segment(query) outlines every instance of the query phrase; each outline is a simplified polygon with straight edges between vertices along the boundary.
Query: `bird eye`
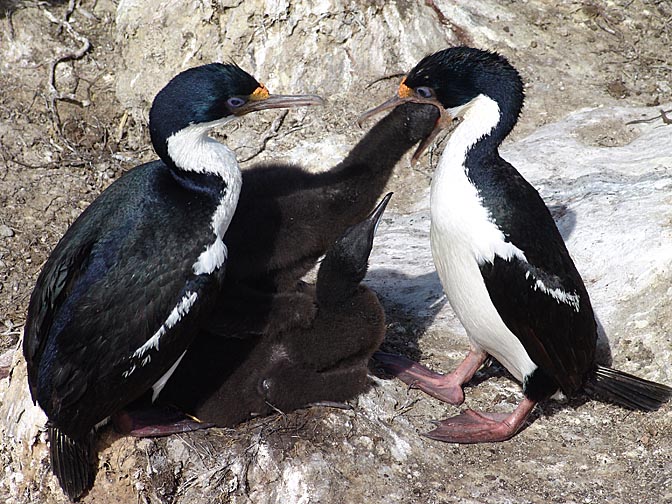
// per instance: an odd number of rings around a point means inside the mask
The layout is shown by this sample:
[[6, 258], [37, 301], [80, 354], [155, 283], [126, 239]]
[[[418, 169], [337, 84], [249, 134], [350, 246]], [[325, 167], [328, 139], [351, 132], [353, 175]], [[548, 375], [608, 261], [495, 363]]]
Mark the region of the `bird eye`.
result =
[[246, 102], [243, 98], [237, 97], [229, 97], [226, 102], [229, 107], [232, 108], [236, 108], [240, 107], [246, 103]]
[[414, 89], [417, 95], [423, 98], [431, 98], [433, 95], [431, 88], [425, 86], [421, 86]]

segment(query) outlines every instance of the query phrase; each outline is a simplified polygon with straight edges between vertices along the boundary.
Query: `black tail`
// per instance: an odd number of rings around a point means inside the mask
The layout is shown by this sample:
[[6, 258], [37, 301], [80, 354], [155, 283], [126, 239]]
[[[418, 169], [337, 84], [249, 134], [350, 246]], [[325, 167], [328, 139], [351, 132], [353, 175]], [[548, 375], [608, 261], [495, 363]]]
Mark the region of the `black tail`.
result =
[[627, 373], [598, 365], [586, 386], [587, 391], [596, 394], [627, 408], [649, 411], [656, 410], [672, 396], [672, 388], [661, 384], [636, 377]]
[[69, 437], [57, 428], [49, 426], [50, 451], [52, 470], [58, 479], [62, 489], [71, 500], [76, 500], [92, 487], [95, 475], [94, 431], [90, 432], [83, 441], [76, 441]]

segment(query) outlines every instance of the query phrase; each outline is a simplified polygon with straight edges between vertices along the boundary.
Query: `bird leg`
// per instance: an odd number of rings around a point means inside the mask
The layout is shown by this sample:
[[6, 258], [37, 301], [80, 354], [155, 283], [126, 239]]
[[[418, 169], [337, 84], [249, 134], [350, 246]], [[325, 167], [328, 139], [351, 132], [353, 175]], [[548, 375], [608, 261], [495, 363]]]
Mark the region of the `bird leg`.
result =
[[122, 434], [137, 437], [158, 437], [172, 434], [188, 432], [211, 427], [215, 424], [202, 422], [196, 418], [171, 408], [148, 407], [148, 408], [129, 410], [122, 410], [112, 415], [112, 421], [116, 430]]
[[495, 442], [508, 440], [519, 431], [537, 403], [526, 397], [511, 414], [487, 413], [474, 411], [469, 409], [457, 416], [436, 422], [437, 428], [423, 435], [432, 439], [445, 442], [469, 444], [470, 443]]
[[471, 349], [461, 364], [450, 374], [438, 373], [430, 370], [416, 362], [401, 356], [381, 352], [377, 352], [373, 355], [374, 359], [380, 363], [383, 369], [401, 380], [412, 388], [416, 388], [442, 401], [455, 405], [461, 404], [464, 400], [462, 385], [469, 381], [486, 360], [487, 354], [482, 351]]

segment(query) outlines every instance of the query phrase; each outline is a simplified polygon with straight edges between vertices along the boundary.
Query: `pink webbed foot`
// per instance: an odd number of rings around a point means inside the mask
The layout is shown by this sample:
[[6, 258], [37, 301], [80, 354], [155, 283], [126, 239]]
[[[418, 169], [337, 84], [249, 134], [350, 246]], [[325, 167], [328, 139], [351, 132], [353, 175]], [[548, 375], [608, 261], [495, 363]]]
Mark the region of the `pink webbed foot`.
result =
[[431, 370], [420, 364], [402, 356], [379, 352], [375, 352], [373, 357], [381, 366], [386, 372], [398, 378], [412, 388], [416, 388], [423, 391], [429, 395], [449, 404], [458, 405], [464, 401], [464, 394], [462, 390], [461, 383], [457, 383], [452, 374], [445, 375]]
[[416, 362], [401, 356], [380, 352], [376, 352], [373, 356], [375, 360], [379, 362], [384, 370], [398, 378], [413, 388], [419, 389], [431, 396], [449, 404], [458, 405], [464, 401], [463, 384], [470, 380], [488, 356], [483, 352], [472, 350], [454, 372], [447, 374], [438, 373], [430, 370]]
[[525, 398], [512, 414], [489, 413], [477, 412], [469, 409], [459, 415], [436, 423], [437, 427], [423, 436], [440, 441], [447, 442], [468, 444], [472, 443], [493, 442], [505, 441], [514, 436], [522, 427], [525, 421], [535, 406], [536, 402]]
[[206, 423], [175, 410], [151, 408], [147, 409], [128, 411], [123, 410], [113, 415], [112, 420], [116, 430], [121, 433], [135, 437], [159, 437], [179, 433], [183, 433], [208, 428], [215, 425], [211, 423]]

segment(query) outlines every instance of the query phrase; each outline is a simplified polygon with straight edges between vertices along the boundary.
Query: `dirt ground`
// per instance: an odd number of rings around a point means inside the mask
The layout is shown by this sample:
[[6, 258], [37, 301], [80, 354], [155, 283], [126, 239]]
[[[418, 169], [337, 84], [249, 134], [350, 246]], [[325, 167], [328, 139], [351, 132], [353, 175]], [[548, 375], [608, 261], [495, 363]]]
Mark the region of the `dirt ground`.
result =
[[[0, 0], [0, 354], [17, 347], [20, 340], [31, 290], [44, 260], [72, 221], [110, 183], [125, 170], [153, 158], [146, 129], [116, 98], [114, 76], [120, 62], [115, 24], [116, 2], [109, 0], [54, 1]], [[528, 102], [514, 139], [581, 107], [616, 104], [653, 107], [672, 99], [672, 3], [666, 0], [619, 0], [610, 2], [523, 2], [515, 19], [491, 19], [489, 27], [500, 38], [493, 45], [502, 50], [521, 71], [528, 85]], [[634, 493], [645, 496], [647, 485], [657, 488], [669, 482], [669, 467], [638, 466], [635, 454], [626, 467], [643, 486]], [[522, 454], [497, 448], [475, 448], [450, 452], [456, 463], [467, 463], [473, 453], [495, 463]], [[281, 421], [313, 428], [303, 439], [319, 445], [321, 423], [304, 411]], [[391, 189], [411, 184], [427, 187], [429, 175], [408, 171], [393, 180]], [[501, 40], [535, 27], [524, 48], [511, 48]], [[391, 326], [415, 331], [406, 313], [389, 312]], [[612, 460], [605, 454], [603, 479], [594, 485], [607, 489], [618, 475], [607, 470]], [[342, 126], [341, 103], [334, 106], [332, 118], [327, 110], [323, 119]], [[649, 434], [640, 440], [644, 446], [658, 433], [656, 420], [645, 420]], [[562, 449], [588, 450], [576, 439], [566, 438]], [[563, 434], [559, 432], [542, 432], [532, 426], [532, 436], [541, 440]], [[433, 1], [424, 3], [437, 11], [437, 21], [451, 25]], [[412, 196], [395, 201], [397, 211], [413, 204]], [[544, 414], [562, 417], [569, 414], [551, 405]], [[616, 501], [629, 502], [627, 489], [616, 493]], [[569, 481], [568, 499], [580, 501], [583, 494], [573, 492]], [[637, 436], [628, 422], [625, 437]], [[610, 425], [626, 419], [610, 416]], [[367, 108], [364, 102], [356, 102], [359, 112]], [[354, 142], [359, 132], [347, 132]], [[505, 389], [507, 394], [516, 392], [514, 385]], [[375, 87], [381, 96], [390, 91]], [[243, 429], [237, 436], [247, 436], [249, 431]], [[562, 502], [557, 492], [551, 500]], [[558, 82], [558, 71], [566, 77]], [[666, 497], [672, 503], [670, 487]], [[660, 502], [657, 495], [649, 502]]]

